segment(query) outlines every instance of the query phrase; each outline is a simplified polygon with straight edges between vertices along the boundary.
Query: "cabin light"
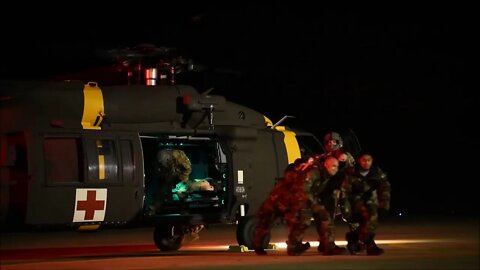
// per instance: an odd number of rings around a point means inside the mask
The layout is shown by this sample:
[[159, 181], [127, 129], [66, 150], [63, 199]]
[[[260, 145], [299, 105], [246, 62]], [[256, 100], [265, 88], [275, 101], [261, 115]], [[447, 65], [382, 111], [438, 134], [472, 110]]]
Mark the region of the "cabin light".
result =
[[186, 106], [190, 104], [191, 100], [191, 97], [189, 96], [183, 96], [182, 99], [182, 104]]
[[150, 86], [154, 86], [157, 85], [157, 81], [158, 73], [157, 68], [149, 68], [145, 69], [145, 79], [146, 85]]

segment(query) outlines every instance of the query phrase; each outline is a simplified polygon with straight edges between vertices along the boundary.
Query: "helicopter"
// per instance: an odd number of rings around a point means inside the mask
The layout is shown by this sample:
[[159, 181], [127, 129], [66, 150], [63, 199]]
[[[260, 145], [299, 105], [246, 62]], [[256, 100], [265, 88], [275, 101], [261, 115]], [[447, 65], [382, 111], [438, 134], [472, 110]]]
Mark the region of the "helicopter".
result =
[[[298, 158], [305, 158], [323, 151], [320, 141], [311, 133], [281, 125], [290, 115], [275, 123], [259, 112], [228, 100], [220, 95], [211, 95], [211, 89], [201, 93], [192, 86], [177, 84], [172, 76], [176, 74], [177, 66], [192, 63], [172, 60], [170, 51], [151, 47], [120, 54], [120, 60], [128, 71], [128, 84], [102, 86], [95, 82], [69, 81], [0, 81], [0, 150], [1, 194], [0, 223], [3, 228], [23, 226], [62, 227], [80, 230], [97, 230], [102, 227], [116, 227], [141, 222], [154, 226], [153, 241], [160, 251], [174, 251], [180, 249], [187, 234], [196, 234], [210, 224], [235, 224], [237, 244], [252, 248], [255, 225], [255, 212], [275, 184], [283, 175], [284, 169]], [[169, 166], [174, 163], [174, 151], [184, 156], [189, 168], [185, 181], [167, 181], [161, 172], [165, 167], [160, 166], [166, 153]], [[161, 60], [148, 65], [140, 65], [140, 60], [153, 54]], [[197, 188], [180, 186], [187, 183], [194, 184]], [[269, 240], [268, 236], [263, 244], [266, 249]]]

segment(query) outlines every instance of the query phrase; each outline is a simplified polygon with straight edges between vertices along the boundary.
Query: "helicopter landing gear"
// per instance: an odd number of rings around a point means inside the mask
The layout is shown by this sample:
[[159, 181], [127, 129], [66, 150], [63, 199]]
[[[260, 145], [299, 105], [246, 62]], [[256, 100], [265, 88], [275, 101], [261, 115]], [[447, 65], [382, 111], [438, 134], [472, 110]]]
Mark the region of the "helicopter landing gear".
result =
[[180, 226], [169, 224], [165, 224], [163, 225], [157, 225], [155, 228], [153, 237], [156, 246], [162, 251], [175, 251], [179, 249], [184, 241], [185, 235], [183, 231]]

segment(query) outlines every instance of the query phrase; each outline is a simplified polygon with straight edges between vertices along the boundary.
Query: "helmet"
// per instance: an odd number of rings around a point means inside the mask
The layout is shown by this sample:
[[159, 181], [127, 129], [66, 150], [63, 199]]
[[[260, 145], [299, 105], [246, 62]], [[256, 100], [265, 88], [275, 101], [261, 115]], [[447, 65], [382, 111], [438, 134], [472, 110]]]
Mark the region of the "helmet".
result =
[[[343, 147], [343, 141], [339, 133], [335, 132], [328, 132], [324, 137], [324, 145], [327, 149], [327, 151], [334, 151], [339, 149]], [[327, 147], [329, 141], [333, 141], [336, 143], [335, 145], [331, 147]], [[332, 148], [330, 149], [327, 148]]]

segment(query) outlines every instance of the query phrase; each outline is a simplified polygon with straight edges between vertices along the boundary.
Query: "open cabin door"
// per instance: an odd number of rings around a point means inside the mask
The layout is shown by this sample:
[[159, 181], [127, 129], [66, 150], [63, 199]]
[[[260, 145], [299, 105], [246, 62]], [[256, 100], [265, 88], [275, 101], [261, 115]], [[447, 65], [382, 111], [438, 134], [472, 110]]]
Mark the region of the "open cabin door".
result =
[[206, 137], [151, 135], [142, 135], [141, 139], [145, 163], [145, 212], [147, 216], [181, 215], [186, 217], [195, 214], [201, 214], [205, 219], [219, 217], [226, 211], [229, 200], [229, 190], [230, 190], [227, 155], [221, 142], [214, 138]]

